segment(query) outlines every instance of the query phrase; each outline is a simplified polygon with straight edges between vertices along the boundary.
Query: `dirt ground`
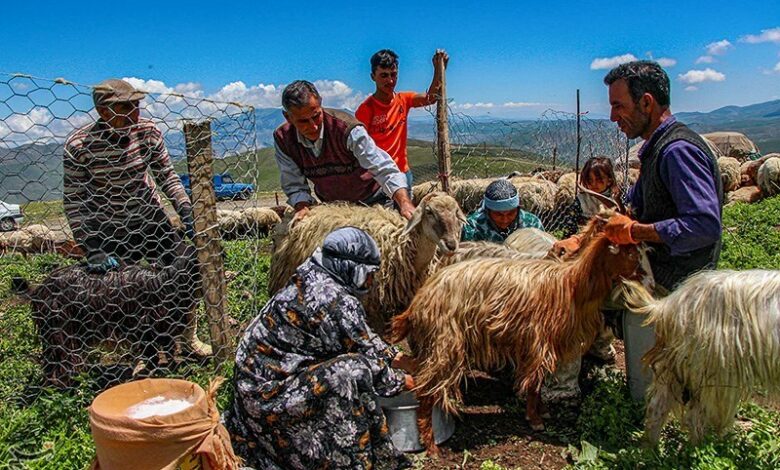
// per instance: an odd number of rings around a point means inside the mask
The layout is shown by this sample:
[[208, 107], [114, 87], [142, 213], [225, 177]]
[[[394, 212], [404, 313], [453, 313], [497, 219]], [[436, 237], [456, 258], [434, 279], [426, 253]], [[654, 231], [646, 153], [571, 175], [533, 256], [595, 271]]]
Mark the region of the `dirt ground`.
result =
[[[524, 418], [524, 404], [516, 399], [509, 383], [481, 373], [477, 373], [465, 383], [464, 410], [456, 424], [455, 434], [447, 441], [440, 445], [441, 457], [435, 460], [427, 458], [424, 453], [412, 454], [418, 468], [431, 469], [479, 469], [483, 461], [488, 460], [509, 469], [560, 469], [571, 463], [567, 450], [570, 443], [575, 445], [580, 441], [574, 429], [579, 411], [575, 408], [559, 408], [552, 404], [549, 408], [553, 418], [546, 421], [547, 430], [540, 432], [533, 431]], [[615, 367], [625, 371], [623, 343], [616, 340], [614, 344], [618, 354]], [[583, 359], [583, 376], [589, 370], [604, 365]], [[585, 387], [583, 394], [589, 392]]]

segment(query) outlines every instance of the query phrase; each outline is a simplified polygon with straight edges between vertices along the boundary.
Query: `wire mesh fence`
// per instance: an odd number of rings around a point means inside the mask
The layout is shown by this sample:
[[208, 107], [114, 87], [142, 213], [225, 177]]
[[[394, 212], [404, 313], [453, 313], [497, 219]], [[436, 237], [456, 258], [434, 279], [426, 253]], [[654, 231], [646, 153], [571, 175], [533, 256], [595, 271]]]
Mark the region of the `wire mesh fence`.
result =
[[[449, 132], [451, 144], [451, 185], [454, 195], [465, 211], [475, 210], [479, 205], [487, 185], [497, 178], [510, 178], [519, 191], [522, 208], [540, 217], [546, 229], [560, 236], [566, 236], [576, 231], [578, 215], [576, 196], [578, 189], [578, 172], [588, 160], [594, 157], [606, 158], [611, 162], [615, 171], [615, 182], [623, 191], [636, 176], [629, 171], [628, 156], [629, 142], [615, 124], [605, 119], [590, 118], [586, 113], [577, 114], [549, 109], [533, 120], [480, 119], [449, 109]], [[435, 142], [426, 146], [417, 146], [418, 142], [413, 140], [408, 152], [416, 185], [413, 191], [417, 199], [426, 193], [440, 187]], [[435, 119], [430, 126], [436, 126]]]
[[[262, 265], [255, 262], [268, 245], [260, 237], [280, 218], [257, 193], [258, 157], [255, 109], [250, 106], [176, 94], [147, 93], [136, 107], [123, 108], [127, 103], [107, 104], [96, 110], [92, 88], [62, 79], [50, 80], [23, 75], [0, 75], [0, 200], [2, 204], [0, 242], [3, 281], [2, 326], [8, 338], [1, 351], [3, 364], [16, 364], [24, 370], [1, 390], [3, 400], [28, 400], [38, 395], [43, 387], [72, 388], [87, 384], [101, 388], [133, 377], [188, 374], [189, 365], [203, 362], [206, 355], [220, 358], [203, 364], [214, 371], [230, 356], [240, 324], [247, 320], [264, 294]], [[5, 301], [20, 293], [24, 307]]]

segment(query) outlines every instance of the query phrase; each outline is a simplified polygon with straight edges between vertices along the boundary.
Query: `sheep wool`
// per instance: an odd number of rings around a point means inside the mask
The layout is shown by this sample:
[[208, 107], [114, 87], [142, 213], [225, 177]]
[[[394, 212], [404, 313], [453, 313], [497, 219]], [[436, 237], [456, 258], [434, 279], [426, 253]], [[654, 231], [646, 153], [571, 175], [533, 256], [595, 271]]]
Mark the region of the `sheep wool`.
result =
[[286, 236], [280, 240], [272, 255], [269, 279], [269, 291], [271, 295], [286, 285], [296, 268], [308, 258], [330, 232], [341, 227], [352, 226], [362, 229], [372, 236], [379, 246], [382, 257], [381, 266], [374, 279], [374, 286], [362, 300], [366, 309], [369, 325], [377, 331], [382, 332], [388, 319], [408, 306], [414, 294], [438, 262], [437, 249], [449, 254], [457, 250], [465, 217], [454, 198], [444, 193], [435, 192], [423, 197], [408, 224], [396, 211], [378, 207], [365, 207], [343, 204], [327, 204], [313, 207], [308, 215], [290, 228]]
[[780, 193], [780, 158], [774, 157], [766, 160], [759, 168], [757, 174], [757, 181], [758, 185], [761, 189], [764, 196], [772, 196]]
[[736, 158], [730, 157], [720, 157], [717, 161], [721, 174], [724, 192], [730, 192], [739, 188], [741, 179], [740, 164]]

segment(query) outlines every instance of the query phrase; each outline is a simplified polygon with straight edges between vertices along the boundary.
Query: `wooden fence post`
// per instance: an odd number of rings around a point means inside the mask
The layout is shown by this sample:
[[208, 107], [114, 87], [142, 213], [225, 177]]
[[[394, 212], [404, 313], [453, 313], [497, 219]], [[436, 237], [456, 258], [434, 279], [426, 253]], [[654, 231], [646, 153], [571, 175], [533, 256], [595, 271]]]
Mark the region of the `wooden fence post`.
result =
[[443, 57], [441, 57], [435, 62], [436, 71], [441, 75], [441, 87], [439, 93], [437, 104], [437, 144], [438, 154], [439, 176], [443, 192], [450, 193], [451, 159], [448, 123], [448, 113], [446, 93], [446, 71]]
[[185, 122], [184, 127], [186, 150], [192, 198], [195, 236], [194, 243], [196, 247], [202, 280], [206, 312], [208, 316], [212, 348], [219, 359], [228, 360], [231, 353], [231, 342], [230, 325], [225, 310], [226, 288], [221, 244], [216, 211], [216, 199], [213, 183], [213, 157], [211, 135], [211, 122], [207, 120], [202, 122]]

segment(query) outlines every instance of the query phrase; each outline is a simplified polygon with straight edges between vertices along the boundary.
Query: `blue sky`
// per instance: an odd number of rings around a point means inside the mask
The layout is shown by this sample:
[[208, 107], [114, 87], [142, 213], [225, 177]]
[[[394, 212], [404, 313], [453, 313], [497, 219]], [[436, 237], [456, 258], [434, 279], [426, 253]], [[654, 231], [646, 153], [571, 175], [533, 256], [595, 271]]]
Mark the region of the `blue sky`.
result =
[[448, 73], [448, 94], [461, 112], [533, 118], [548, 108], [573, 111], [575, 90], [581, 88], [583, 108], [599, 116], [607, 111], [607, 92], [601, 81], [608, 69], [599, 69], [597, 59], [612, 65], [620, 56], [665, 59], [672, 82], [672, 106], [675, 111], [707, 111], [729, 104], [743, 105], [780, 98], [780, 3], [776, 0], [729, 2], [715, 0], [706, 2], [459, 2], [250, 2], [186, 2], [129, 2], [125, 4], [100, 2], [14, 2], [4, 5], [0, 29], [0, 70], [91, 84], [112, 76], [137, 78], [136, 84], [150, 91], [177, 91], [245, 102], [261, 107], [278, 105], [281, 86], [295, 79], [319, 80], [328, 104], [352, 107], [373, 90], [368, 63], [371, 54], [381, 48], [393, 48], [401, 57], [399, 89], [425, 90], [433, 74], [430, 59], [436, 48], [446, 48], [451, 57]]

